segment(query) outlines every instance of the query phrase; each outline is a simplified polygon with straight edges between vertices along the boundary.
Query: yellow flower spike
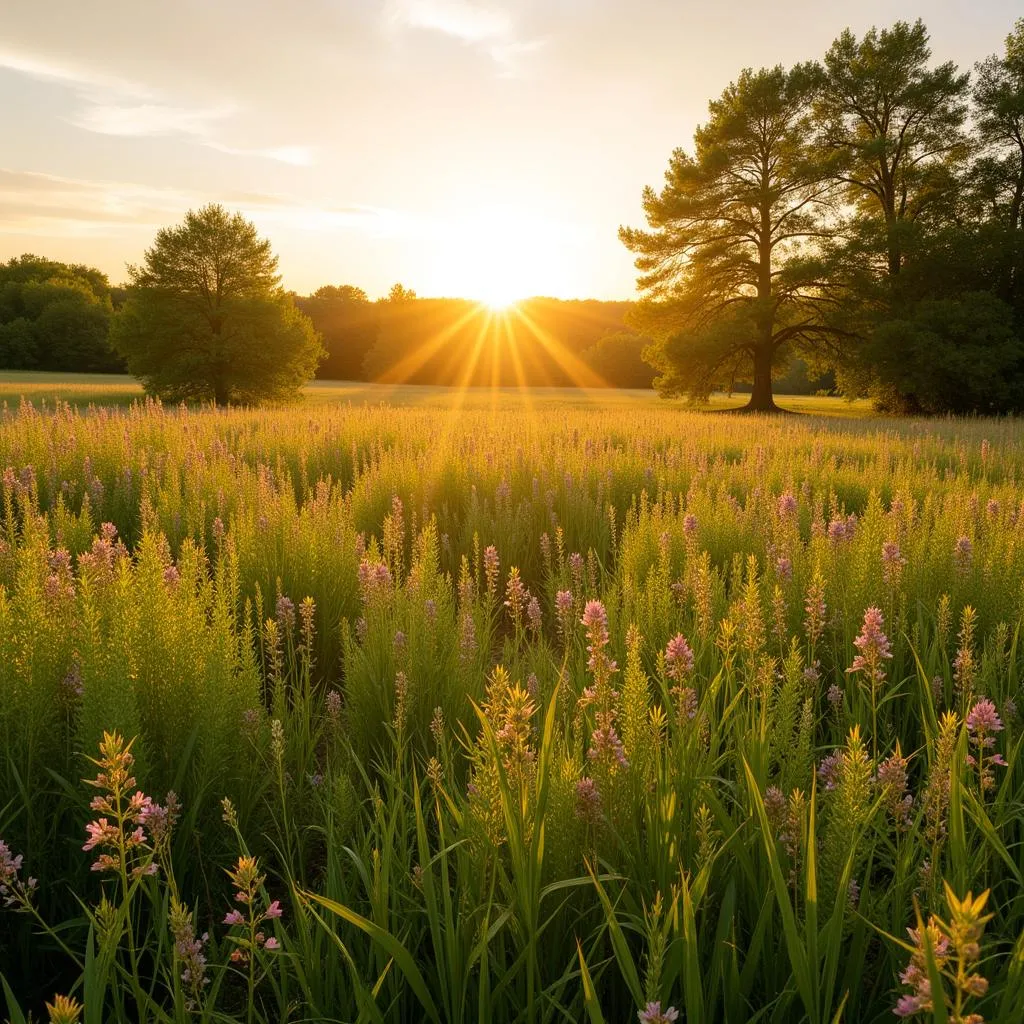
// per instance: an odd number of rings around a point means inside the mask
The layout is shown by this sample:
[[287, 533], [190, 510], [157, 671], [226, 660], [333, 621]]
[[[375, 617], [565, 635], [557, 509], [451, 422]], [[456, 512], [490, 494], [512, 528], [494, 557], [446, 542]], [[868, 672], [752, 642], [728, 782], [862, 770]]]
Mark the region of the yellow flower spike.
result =
[[57, 994], [52, 1004], [47, 1003], [46, 1007], [50, 1024], [79, 1024], [80, 1017], [83, 1007], [75, 998]]

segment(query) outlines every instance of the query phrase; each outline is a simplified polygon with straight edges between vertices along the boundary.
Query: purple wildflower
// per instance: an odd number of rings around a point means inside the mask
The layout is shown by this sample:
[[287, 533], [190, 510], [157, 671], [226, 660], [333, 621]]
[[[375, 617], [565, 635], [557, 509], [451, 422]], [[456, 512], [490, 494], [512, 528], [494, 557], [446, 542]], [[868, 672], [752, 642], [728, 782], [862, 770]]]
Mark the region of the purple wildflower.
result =
[[592, 778], [584, 777], [577, 782], [576, 789], [576, 801], [575, 814], [578, 819], [590, 825], [595, 825], [600, 821], [601, 807], [601, 796], [596, 783]]
[[694, 669], [694, 654], [685, 637], [680, 633], [668, 641], [665, 654], [666, 672], [669, 678], [680, 683]]
[[847, 672], [852, 673], [860, 671], [865, 672], [872, 687], [879, 684], [886, 678], [882, 662], [892, 657], [889, 641], [884, 632], [884, 620], [881, 610], [872, 605], [865, 611], [862, 630], [853, 643], [859, 652]]
[[291, 599], [284, 595], [280, 595], [277, 600], [276, 605], [276, 619], [283, 632], [288, 633], [294, 628], [296, 615], [294, 604]]
[[647, 1003], [645, 1008], [637, 1013], [640, 1024], [673, 1024], [678, 1020], [679, 1014], [675, 1008], [670, 1006], [663, 1010], [660, 1001], [652, 1001]]
[[959, 572], [964, 573], [968, 571], [972, 563], [973, 547], [971, 540], [966, 535], [962, 535], [957, 540], [954, 549], [954, 564]]

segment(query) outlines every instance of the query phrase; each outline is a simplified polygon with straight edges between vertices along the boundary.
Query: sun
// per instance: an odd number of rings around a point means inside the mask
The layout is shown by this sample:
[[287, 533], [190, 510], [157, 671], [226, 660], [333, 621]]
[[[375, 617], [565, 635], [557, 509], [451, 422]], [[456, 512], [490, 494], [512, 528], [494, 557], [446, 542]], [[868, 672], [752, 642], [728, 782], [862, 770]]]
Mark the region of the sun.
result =
[[473, 296], [492, 313], [497, 314], [507, 313], [519, 305], [526, 296], [510, 287], [503, 287], [501, 282], [495, 282], [494, 286], [486, 286], [479, 290], [479, 294]]
[[469, 298], [494, 313], [509, 312], [530, 296], [553, 293], [561, 270], [551, 246], [544, 241], [552, 227], [544, 220], [524, 211], [495, 206], [464, 210], [446, 222], [432, 252], [433, 278], [430, 287], [437, 294]]

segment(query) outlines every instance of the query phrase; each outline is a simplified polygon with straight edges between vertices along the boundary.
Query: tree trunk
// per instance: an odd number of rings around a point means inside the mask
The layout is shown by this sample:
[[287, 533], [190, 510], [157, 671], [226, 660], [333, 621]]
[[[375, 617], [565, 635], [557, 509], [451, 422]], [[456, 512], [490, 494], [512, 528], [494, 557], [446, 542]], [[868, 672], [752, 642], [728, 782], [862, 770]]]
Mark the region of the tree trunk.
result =
[[772, 363], [773, 349], [770, 344], [761, 344], [755, 350], [754, 361], [753, 389], [749, 401], [744, 411], [757, 412], [773, 412], [779, 410], [774, 402], [772, 388]]

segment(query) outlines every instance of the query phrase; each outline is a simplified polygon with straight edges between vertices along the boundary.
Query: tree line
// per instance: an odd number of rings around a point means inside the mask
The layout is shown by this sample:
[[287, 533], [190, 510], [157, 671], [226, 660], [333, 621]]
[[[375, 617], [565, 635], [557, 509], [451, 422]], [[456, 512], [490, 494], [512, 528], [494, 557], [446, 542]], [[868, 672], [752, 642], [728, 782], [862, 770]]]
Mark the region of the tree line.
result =
[[[242, 312], [231, 280], [221, 280], [218, 298], [216, 253], [209, 268], [212, 287], [187, 275], [181, 238], [171, 243], [176, 231], [185, 231], [189, 253], [221, 232], [236, 235], [230, 244], [240, 248], [250, 279], [245, 285], [251, 323], [253, 295], [274, 293], [308, 319], [324, 350], [314, 373], [320, 379], [473, 386], [598, 386], [650, 389], [656, 371], [641, 357], [648, 340], [625, 326], [629, 302], [530, 298], [508, 311], [496, 313], [469, 299], [422, 298], [398, 283], [383, 299], [372, 301], [362, 289], [352, 285], [325, 285], [307, 296], [281, 292], [275, 267], [259, 266], [271, 256], [265, 242], [262, 256], [245, 248], [259, 245], [250, 225], [238, 224], [221, 208], [210, 207], [190, 215], [182, 229], [169, 229], [158, 237], [156, 251], [171, 247], [147, 272], [138, 271], [128, 286], [113, 287], [101, 271], [27, 255], [0, 264], [0, 368], [68, 372], [123, 372], [130, 367], [125, 346], [144, 349], [130, 363], [163, 397], [218, 398], [215, 332], [234, 375], [258, 376], [269, 387], [270, 373], [248, 364], [246, 331], [233, 329], [229, 342], [222, 328]], [[220, 383], [219, 397], [243, 400], [244, 387]], [[143, 336], [138, 332], [142, 323], [162, 325]], [[173, 258], [183, 263], [170, 280], [168, 269]], [[212, 302], [222, 303], [219, 317], [213, 315]], [[199, 382], [177, 379], [199, 376]]]
[[847, 29], [819, 62], [745, 71], [709, 106], [708, 120], [696, 131], [692, 148], [673, 152], [661, 191], [644, 190], [645, 229], [620, 228], [620, 239], [635, 254], [641, 300], [629, 316], [634, 327], [654, 340], [645, 355], [660, 371], [655, 384], [663, 394], [701, 398], [740, 379], [752, 383], [751, 410], [774, 409], [772, 376], [797, 355], [813, 367], [833, 369], [840, 388], [849, 395], [871, 395], [880, 409], [902, 412], [1000, 413], [1024, 406], [1024, 25], [1021, 19], [1006, 40], [1004, 50], [977, 65], [973, 77], [952, 63], [933, 63], [925, 24], [901, 22], [858, 38]]

